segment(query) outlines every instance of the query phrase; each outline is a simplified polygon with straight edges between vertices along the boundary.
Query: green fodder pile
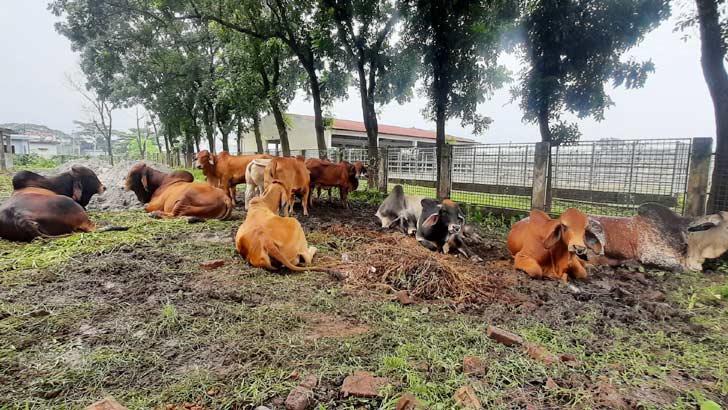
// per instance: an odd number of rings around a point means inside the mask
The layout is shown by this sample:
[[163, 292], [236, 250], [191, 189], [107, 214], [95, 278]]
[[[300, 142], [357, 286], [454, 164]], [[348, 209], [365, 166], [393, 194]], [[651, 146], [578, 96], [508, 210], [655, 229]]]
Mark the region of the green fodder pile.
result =
[[408, 290], [411, 296], [422, 299], [450, 299], [457, 303], [481, 303], [494, 300], [511, 300], [517, 297], [508, 290], [513, 281], [512, 276], [505, 276], [500, 273], [490, 272], [480, 263], [473, 262], [461, 256], [433, 252], [420, 245], [415, 239], [396, 233], [388, 233], [366, 243], [360, 245], [352, 251], [342, 256], [342, 265], [339, 267], [347, 273], [347, 284], [359, 287], [368, 287], [378, 284], [386, 284], [397, 290]]

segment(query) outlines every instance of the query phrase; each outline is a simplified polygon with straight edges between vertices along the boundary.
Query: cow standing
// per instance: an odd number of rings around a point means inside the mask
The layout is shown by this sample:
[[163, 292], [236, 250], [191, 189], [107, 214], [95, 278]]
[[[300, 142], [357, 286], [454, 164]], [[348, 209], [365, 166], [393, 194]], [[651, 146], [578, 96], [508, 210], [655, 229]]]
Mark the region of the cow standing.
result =
[[235, 205], [236, 199], [236, 185], [241, 184], [246, 182], [245, 177], [246, 170], [248, 165], [252, 160], [260, 158], [272, 158], [268, 155], [244, 155], [236, 156], [230, 155], [227, 151], [223, 151], [218, 154], [213, 154], [206, 150], [202, 150], [195, 155], [195, 166], [202, 171], [211, 186], [220, 188], [227, 194]]
[[339, 188], [341, 203], [345, 208], [349, 208], [348, 197], [348, 192], [355, 191], [358, 187], [358, 179], [356, 175], [357, 172], [355, 166], [345, 161], [338, 163], [332, 163], [328, 161], [314, 158], [309, 158], [304, 162], [310, 174], [311, 188], [316, 187], [320, 198], [321, 187], [329, 189], [329, 199], [330, 197], [330, 189], [333, 187]]

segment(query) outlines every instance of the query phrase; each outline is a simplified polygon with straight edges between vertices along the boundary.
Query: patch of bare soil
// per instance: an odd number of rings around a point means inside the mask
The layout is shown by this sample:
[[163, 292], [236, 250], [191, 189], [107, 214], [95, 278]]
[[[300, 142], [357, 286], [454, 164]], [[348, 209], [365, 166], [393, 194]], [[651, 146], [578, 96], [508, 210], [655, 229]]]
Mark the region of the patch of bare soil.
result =
[[302, 312], [298, 316], [307, 323], [308, 332], [304, 339], [309, 340], [317, 340], [323, 338], [345, 338], [366, 333], [370, 330], [367, 326], [355, 323], [347, 320], [343, 317], [318, 313], [306, 312]]

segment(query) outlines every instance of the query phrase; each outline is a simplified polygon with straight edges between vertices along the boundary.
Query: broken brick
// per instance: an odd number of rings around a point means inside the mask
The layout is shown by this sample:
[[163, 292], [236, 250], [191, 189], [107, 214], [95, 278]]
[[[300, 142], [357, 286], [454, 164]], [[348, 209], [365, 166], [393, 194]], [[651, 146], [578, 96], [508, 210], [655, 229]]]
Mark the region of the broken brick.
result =
[[463, 359], [463, 374], [470, 376], [475, 376], [484, 375], [487, 371], [487, 367], [484, 360], [482, 358], [475, 356], [465, 356]]
[[509, 346], [519, 345], [523, 344], [523, 339], [519, 336], [515, 334], [491, 325], [489, 325], [487, 329], [487, 336], [492, 339], [504, 345]]
[[550, 365], [560, 360], [554, 355], [547, 350], [543, 347], [533, 343], [524, 343], [524, 349], [527, 355], [533, 359], [541, 362], [547, 365]]
[[305, 387], [297, 386], [290, 392], [285, 401], [285, 406], [287, 410], [306, 410], [311, 404], [312, 400], [314, 396], [313, 391]]
[[88, 406], [85, 410], [127, 410], [127, 408], [119, 403], [112, 397], [107, 397]]
[[477, 410], [478, 409], [482, 409], [482, 406], [474, 390], [471, 385], [467, 385], [460, 388], [455, 392], [454, 396], [454, 400], [458, 406], [467, 409]]
[[404, 393], [399, 399], [396, 404], [396, 410], [416, 410], [424, 408], [416, 397], [410, 393]]
[[389, 383], [386, 378], [374, 377], [370, 373], [363, 371], [356, 371], [353, 375], [347, 376], [344, 380], [341, 389], [341, 391], [345, 397], [351, 396], [360, 397], [378, 397], [379, 395], [378, 389]]
[[201, 268], [210, 270], [218, 268], [224, 265], [225, 261], [222, 259], [219, 259], [215, 260], [211, 260], [199, 263]]

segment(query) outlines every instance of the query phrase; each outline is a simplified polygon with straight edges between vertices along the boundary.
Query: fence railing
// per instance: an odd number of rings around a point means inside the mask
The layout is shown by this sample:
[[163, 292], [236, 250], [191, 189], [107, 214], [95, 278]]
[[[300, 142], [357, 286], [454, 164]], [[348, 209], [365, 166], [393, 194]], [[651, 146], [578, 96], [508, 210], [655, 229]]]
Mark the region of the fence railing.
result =
[[[442, 172], [443, 181], [438, 181], [438, 163], [436, 149], [431, 147], [381, 148], [379, 164], [374, 172], [379, 189], [385, 192], [397, 184], [403, 185], [405, 192], [429, 197], [446, 196], [471, 208], [480, 208], [486, 211], [527, 211], [532, 208], [539, 208], [558, 213], [569, 207], [576, 207], [590, 213], [610, 215], [632, 214], [635, 208], [646, 202], [656, 202], [669, 207], [679, 213], [699, 215], [705, 212], [711, 159], [712, 139], [707, 138], [658, 140], [607, 140], [552, 147], [547, 143], [517, 144], [480, 144], [447, 146], [444, 152], [451, 172]], [[324, 154], [331, 161], [368, 162], [368, 149], [330, 148], [325, 153], [315, 149], [291, 151], [291, 155], [317, 159]], [[174, 167], [191, 166], [191, 155], [176, 152], [147, 154], [145, 159], [163, 163]], [[140, 160], [139, 156], [119, 155], [116, 160]], [[272, 155], [281, 155], [281, 152], [266, 152]]]

